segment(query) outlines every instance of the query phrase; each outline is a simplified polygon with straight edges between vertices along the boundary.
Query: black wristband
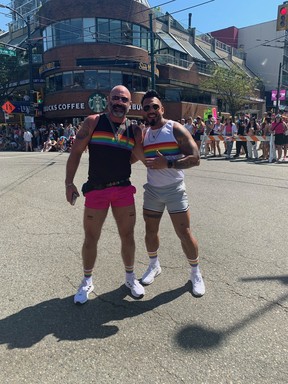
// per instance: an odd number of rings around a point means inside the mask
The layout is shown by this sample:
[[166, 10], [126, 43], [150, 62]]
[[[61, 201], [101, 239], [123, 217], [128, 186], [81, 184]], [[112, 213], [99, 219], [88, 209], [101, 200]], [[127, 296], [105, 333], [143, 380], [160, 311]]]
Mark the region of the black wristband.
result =
[[172, 160], [168, 160], [167, 162], [167, 166], [168, 168], [172, 168], [174, 163]]

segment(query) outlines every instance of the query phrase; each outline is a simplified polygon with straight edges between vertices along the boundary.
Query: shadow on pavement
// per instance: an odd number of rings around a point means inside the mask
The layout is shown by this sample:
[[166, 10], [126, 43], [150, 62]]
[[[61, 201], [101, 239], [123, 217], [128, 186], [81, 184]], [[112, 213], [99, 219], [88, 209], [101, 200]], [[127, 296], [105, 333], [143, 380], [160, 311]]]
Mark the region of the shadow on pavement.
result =
[[[280, 306], [288, 299], [288, 294], [284, 294], [277, 299], [269, 303], [259, 310], [253, 312], [236, 323], [224, 331], [206, 328], [200, 325], [190, 325], [182, 328], [175, 336], [175, 343], [182, 348], [186, 350], [211, 349], [219, 347], [223, 341], [236, 332], [246, 327], [251, 323], [255, 321], [275, 307]], [[274, 276], [270, 277], [268, 276], [248, 278], [242, 278], [241, 281], [247, 282], [259, 280], [262, 281], [269, 281], [278, 280], [286, 286], [288, 283], [288, 276], [284, 275], [282, 276]]]
[[100, 295], [81, 306], [73, 304], [73, 296], [67, 297], [63, 299], [55, 298], [24, 309], [19, 312], [0, 320], [0, 344], [7, 344], [9, 349], [20, 348], [28, 348], [36, 344], [46, 336], [52, 334], [60, 341], [65, 340], [75, 341], [90, 338], [97, 338], [101, 339], [109, 337], [116, 334], [120, 328], [114, 325], [105, 325], [112, 321], [120, 321], [126, 318], [131, 318], [152, 310], [176, 299], [186, 292], [191, 292], [191, 283], [187, 282], [185, 286], [166, 292], [162, 293], [147, 301], [128, 301], [123, 299], [127, 296], [127, 289], [124, 285], [113, 291]]

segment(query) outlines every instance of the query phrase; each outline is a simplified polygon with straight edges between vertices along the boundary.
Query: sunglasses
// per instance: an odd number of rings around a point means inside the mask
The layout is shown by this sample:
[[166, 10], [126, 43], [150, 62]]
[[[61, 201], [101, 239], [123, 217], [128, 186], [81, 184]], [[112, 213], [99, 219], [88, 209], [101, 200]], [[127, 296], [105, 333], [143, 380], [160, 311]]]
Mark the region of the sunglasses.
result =
[[123, 96], [119, 96], [115, 95], [110, 98], [114, 101], [119, 101], [120, 99], [123, 103], [127, 103], [129, 100], [129, 98]]
[[160, 106], [156, 104], [151, 104], [153, 105], [145, 105], [143, 108], [144, 111], [147, 112], [151, 109], [152, 109], [156, 111], [157, 110], [159, 110]]

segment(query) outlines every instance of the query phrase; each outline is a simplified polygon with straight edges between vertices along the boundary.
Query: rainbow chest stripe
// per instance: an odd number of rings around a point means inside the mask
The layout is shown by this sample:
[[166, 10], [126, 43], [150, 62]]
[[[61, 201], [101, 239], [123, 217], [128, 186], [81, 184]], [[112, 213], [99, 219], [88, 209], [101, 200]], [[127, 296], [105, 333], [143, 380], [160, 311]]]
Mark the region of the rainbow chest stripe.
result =
[[101, 145], [126, 149], [128, 150], [132, 150], [135, 144], [134, 139], [132, 138], [128, 138], [125, 136], [119, 136], [118, 141], [115, 137], [113, 133], [102, 131], [94, 131], [92, 135], [90, 140], [90, 144], [95, 145]]
[[157, 157], [157, 151], [158, 151], [164, 156], [175, 156], [181, 154], [178, 144], [175, 142], [166, 142], [164, 143], [158, 143], [146, 145], [144, 147], [144, 154], [146, 158], [155, 157]]

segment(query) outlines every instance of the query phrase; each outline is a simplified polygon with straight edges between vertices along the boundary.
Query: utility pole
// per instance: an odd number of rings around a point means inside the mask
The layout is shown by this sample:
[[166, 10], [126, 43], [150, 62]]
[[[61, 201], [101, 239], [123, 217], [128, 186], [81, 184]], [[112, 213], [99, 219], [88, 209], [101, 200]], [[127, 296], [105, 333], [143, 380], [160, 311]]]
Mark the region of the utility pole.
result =
[[151, 63], [151, 88], [154, 89], [155, 89], [155, 65], [154, 46], [154, 41], [153, 22], [153, 13], [150, 13], [149, 15], [150, 29], [150, 47], [151, 53], [150, 51]]
[[278, 83], [277, 90], [276, 107], [275, 111], [276, 113], [277, 114], [278, 114], [279, 108], [279, 102], [280, 90], [281, 76], [282, 64], [280, 61], [279, 66]]
[[33, 98], [34, 91], [33, 80], [33, 70], [32, 63], [33, 65], [32, 54], [31, 32], [31, 29], [30, 16], [27, 16], [27, 20], [16, 10], [12, 8], [7, 5], [0, 4], [0, 8], [5, 8], [16, 14], [23, 20], [27, 27], [27, 40], [28, 50], [27, 48], [28, 54], [28, 63], [29, 67], [28, 71], [29, 75], [29, 116], [31, 116], [31, 120], [34, 115]]

